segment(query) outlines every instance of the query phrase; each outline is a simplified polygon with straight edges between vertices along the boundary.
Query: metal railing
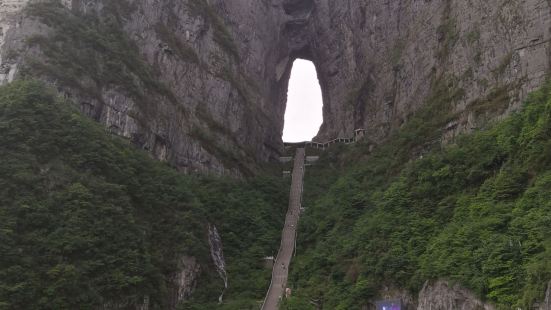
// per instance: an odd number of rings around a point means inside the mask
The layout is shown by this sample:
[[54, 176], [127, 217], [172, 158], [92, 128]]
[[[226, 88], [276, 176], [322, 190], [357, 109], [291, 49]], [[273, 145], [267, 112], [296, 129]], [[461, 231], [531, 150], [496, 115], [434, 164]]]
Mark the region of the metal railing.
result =
[[330, 146], [337, 143], [347, 144], [354, 143], [361, 137], [363, 137], [366, 131], [365, 129], [357, 129], [354, 133], [354, 137], [350, 138], [338, 138], [325, 142], [303, 141], [305, 142], [284, 142], [284, 147], [309, 147], [324, 150]]
[[[278, 252], [274, 261], [274, 267], [272, 270], [272, 274], [269, 287], [266, 294], [262, 304], [261, 309], [264, 309], [265, 304], [268, 297], [272, 289], [275, 274], [274, 274], [280, 254], [284, 245], [283, 239], [284, 237], [282, 231], [282, 238]], [[301, 188], [299, 202], [299, 206], [297, 216], [300, 216], [300, 206], [302, 205], [303, 185], [303, 181], [305, 170], [304, 165], [304, 161], [302, 161], [300, 177], [301, 181]], [[294, 246], [293, 253], [293, 257], [296, 253], [296, 241], [298, 226], [298, 219], [297, 224], [295, 228]], [[287, 218], [290, 212], [292, 214], [293, 207], [289, 206], [288, 210], [287, 210], [285, 218], [286, 218], [283, 230], [287, 225]], [[291, 184], [293, 184], [294, 179], [292, 179]], [[292, 192], [292, 186], [291, 189]], [[294, 173], [293, 176], [294, 178]], [[291, 196], [290, 199], [291, 201]]]

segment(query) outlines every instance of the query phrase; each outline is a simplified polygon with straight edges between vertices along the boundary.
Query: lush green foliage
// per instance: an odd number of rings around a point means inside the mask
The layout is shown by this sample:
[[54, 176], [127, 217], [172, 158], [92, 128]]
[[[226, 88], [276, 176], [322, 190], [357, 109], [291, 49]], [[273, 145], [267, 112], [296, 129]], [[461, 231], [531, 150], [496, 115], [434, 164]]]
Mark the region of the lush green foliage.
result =
[[[261, 300], [267, 285], [270, 272], [261, 266], [261, 257], [275, 252], [288, 191], [286, 182], [278, 178], [263, 177], [245, 182], [215, 179], [202, 179], [179, 174], [169, 167], [153, 160], [118, 137], [111, 136], [98, 124], [82, 116], [69, 103], [57, 98], [54, 92], [37, 82], [16, 82], [0, 89], [0, 217], [0, 309], [94, 309], [105, 303], [125, 305], [139, 303], [148, 295], [154, 309], [166, 309], [171, 291], [171, 277], [178, 268], [179, 259], [184, 255], [193, 255], [201, 262], [204, 276], [199, 280], [199, 287], [206, 288], [197, 294], [197, 302], [216, 301], [223, 282], [215, 276], [206, 239], [207, 221], [217, 225], [224, 242], [230, 286], [227, 295], [231, 302], [249, 303], [253, 300]], [[244, 296], [245, 287], [255, 289]]]
[[[294, 262], [291, 285], [295, 288], [295, 297], [286, 302], [287, 309], [314, 309], [311, 301], [322, 304], [329, 309], [358, 309], [371, 299], [379, 297], [382, 286], [404, 288], [413, 293], [417, 293], [426, 280], [445, 279], [461, 284], [503, 309], [520, 308], [527, 309], [536, 301], [541, 299], [551, 275], [551, 128], [551, 86], [547, 85], [531, 96], [523, 110], [491, 128], [461, 137], [454, 143], [443, 148], [430, 142], [436, 133], [430, 129], [436, 119], [446, 119], [446, 114], [430, 118], [430, 110], [422, 111], [387, 143], [376, 150], [365, 160], [358, 160], [360, 154], [365, 154], [366, 146], [358, 145], [326, 154], [319, 164], [307, 170], [305, 190], [305, 205], [307, 209], [300, 228], [299, 256]], [[332, 158], [355, 159], [343, 167], [336, 166]], [[417, 150], [419, 144], [433, 149], [428, 152]], [[332, 181], [327, 177], [340, 171], [339, 177]]]
[[[211, 281], [212, 285], [199, 287], [190, 302], [182, 306], [182, 309], [216, 309], [233, 310], [258, 309], [270, 282], [271, 270], [264, 267], [263, 257], [276, 255], [279, 247], [279, 239], [287, 205], [289, 183], [270, 178], [260, 177], [235, 190], [234, 182], [207, 181], [202, 185], [203, 191], [199, 194], [199, 198], [208, 208], [212, 209], [212, 219], [219, 224], [218, 228], [223, 232], [227, 232], [223, 237], [225, 255], [227, 255], [229, 278], [229, 288], [224, 294], [226, 302], [220, 306], [215, 302], [222, 291], [223, 286], [221, 280]], [[217, 274], [211, 273], [210, 277], [217, 278]]]

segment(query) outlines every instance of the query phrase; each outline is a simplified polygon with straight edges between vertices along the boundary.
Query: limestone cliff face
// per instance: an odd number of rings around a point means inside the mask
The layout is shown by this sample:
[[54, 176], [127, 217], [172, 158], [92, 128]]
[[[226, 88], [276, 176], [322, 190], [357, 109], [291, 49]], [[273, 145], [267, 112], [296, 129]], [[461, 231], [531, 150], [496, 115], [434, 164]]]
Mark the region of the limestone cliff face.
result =
[[[193, 257], [183, 256], [178, 263], [179, 270], [173, 277], [171, 285], [171, 296], [168, 304], [169, 304], [170, 309], [176, 309], [178, 304], [189, 299], [196, 287], [199, 276], [201, 271], [201, 267], [198, 261]], [[144, 304], [148, 304], [147, 300]]]
[[[397, 300], [401, 301], [403, 309], [408, 310], [448, 310], [452, 309], [457, 310], [495, 310], [494, 306], [488, 303], [483, 302], [473, 293], [467, 289], [457, 284], [453, 285], [444, 280], [438, 280], [436, 281], [427, 281], [417, 296], [413, 296], [407, 291], [400, 289], [387, 287], [380, 292], [379, 300]], [[364, 306], [362, 310], [375, 310], [375, 300]]]
[[540, 304], [539, 309], [542, 310], [551, 310], [551, 281], [550, 281], [547, 287], [547, 289], [545, 295], [544, 301]]
[[[81, 106], [82, 111], [106, 125], [112, 132], [127, 137], [159, 159], [168, 161], [180, 170], [240, 174], [254, 170], [255, 162], [264, 162], [276, 158], [282, 146], [281, 139], [288, 81], [294, 58], [311, 59], [316, 66], [324, 98], [324, 122], [317, 140], [352, 136], [354, 129], [367, 129], [368, 138], [379, 143], [430, 100], [443, 100], [454, 117], [445, 124], [447, 137], [475, 128], [516, 108], [527, 93], [541, 84], [549, 68], [551, 9], [549, 1], [539, 0], [401, 1], [263, 0], [158, 0], [82, 0], [62, 1], [66, 8], [55, 13], [42, 7], [20, 12], [27, 0], [3, 0], [0, 4], [2, 62], [0, 76], [3, 81], [26, 75], [38, 76], [56, 85]], [[81, 30], [74, 32], [60, 25], [62, 20]], [[53, 6], [54, 0], [33, 0]]]
[[[318, 138], [322, 140], [339, 136], [350, 137], [355, 128], [368, 128], [368, 136], [376, 141], [386, 137], [391, 130], [401, 125], [415, 111], [435, 95], [448, 96], [452, 102], [449, 108], [457, 113], [456, 122], [448, 124], [451, 134], [478, 126], [477, 122], [485, 122], [487, 114], [492, 117], [516, 108], [529, 91], [540, 85], [549, 67], [549, 47], [551, 19], [551, 9], [548, 1], [534, 0], [455, 1], [447, 0], [423, 1], [383, 1], [348, 1], [313, 0], [309, 1], [285, 1], [289, 3], [310, 3], [309, 11], [303, 29], [303, 56], [314, 61], [317, 67], [324, 98], [324, 123]], [[492, 97], [507, 97], [504, 103], [492, 107]], [[298, 27], [295, 22], [290, 28]]]
[[473, 294], [467, 290], [457, 285], [452, 286], [448, 283], [444, 281], [437, 281], [434, 283], [425, 283], [425, 284], [419, 295], [417, 310], [445, 310], [449, 309], [466, 310], [494, 310], [494, 307], [481, 301]]
[[[6, 71], [4, 82], [15, 76], [32, 76], [44, 79], [54, 84], [78, 104], [83, 112], [102, 123], [114, 133], [123, 136], [152, 153], [155, 158], [167, 161], [184, 172], [206, 172], [240, 174], [254, 171], [256, 161], [264, 162], [274, 158], [282, 147], [281, 136], [284, 107], [277, 104], [272, 92], [275, 79], [275, 59], [273, 55], [277, 45], [278, 28], [276, 21], [270, 19], [271, 3], [264, 1], [145, 1], [75, 0], [61, 8], [58, 1], [34, 1], [25, 9], [4, 14], [10, 27], [5, 36], [2, 54]], [[28, 2], [22, 0], [17, 2], [19, 8]]]

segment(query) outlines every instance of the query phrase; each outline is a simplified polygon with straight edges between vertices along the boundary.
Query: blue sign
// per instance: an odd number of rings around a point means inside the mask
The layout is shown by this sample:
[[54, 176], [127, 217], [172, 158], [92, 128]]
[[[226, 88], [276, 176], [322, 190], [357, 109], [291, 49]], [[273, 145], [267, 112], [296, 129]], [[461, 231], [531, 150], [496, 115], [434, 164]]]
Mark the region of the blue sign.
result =
[[380, 301], [376, 303], [377, 307], [377, 310], [402, 310], [402, 305], [400, 300], [388, 300], [384, 301]]

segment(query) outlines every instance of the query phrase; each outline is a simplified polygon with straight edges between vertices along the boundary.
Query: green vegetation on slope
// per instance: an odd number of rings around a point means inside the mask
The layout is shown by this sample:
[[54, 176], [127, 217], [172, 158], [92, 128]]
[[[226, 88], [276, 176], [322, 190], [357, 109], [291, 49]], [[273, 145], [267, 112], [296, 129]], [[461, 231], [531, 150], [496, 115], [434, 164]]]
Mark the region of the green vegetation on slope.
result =
[[201, 201], [213, 210], [219, 210], [211, 216], [214, 222], [219, 223], [218, 228], [221, 232], [227, 232], [222, 236], [224, 245], [224, 253], [229, 264], [227, 269], [229, 276], [229, 288], [224, 295], [224, 303], [219, 305], [217, 301], [218, 297], [222, 291], [223, 285], [217, 274], [213, 272], [209, 275], [211, 279], [210, 285], [199, 286], [189, 302], [182, 305], [182, 309], [198, 310], [207, 309], [234, 310], [257, 310], [270, 284], [271, 270], [264, 267], [263, 257], [276, 255], [279, 247], [279, 241], [288, 199], [288, 182], [265, 177], [259, 177], [236, 189], [233, 181], [223, 182], [219, 180], [208, 180], [202, 185], [203, 190], [198, 194]]
[[[530, 308], [535, 301], [542, 300], [546, 285], [551, 278], [551, 111], [551, 84], [547, 85], [531, 95], [522, 111], [487, 129], [458, 138], [454, 143], [443, 148], [429, 143], [432, 139], [430, 110], [421, 111], [390, 140], [363, 160], [356, 160], [366, 153], [366, 147], [361, 144], [326, 154], [319, 164], [307, 170], [305, 189], [306, 213], [302, 220], [299, 236], [299, 254], [293, 264], [290, 286], [295, 287], [295, 297], [286, 302], [286, 309], [315, 309], [311, 302], [322, 304], [325, 309], [359, 309], [370, 300], [379, 298], [383, 286], [403, 288], [416, 295], [426, 280], [445, 279], [472, 289], [481, 298], [495, 304], [501, 309]], [[420, 157], [415, 145], [427, 145], [431, 150]], [[336, 164], [334, 159], [349, 160], [344, 170]]]
[[[171, 289], [171, 276], [177, 271], [179, 259], [184, 255], [197, 257], [204, 271], [198, 283], [200, 290], [195, 298], [203, 302], [216, 301], [223, 283], [215, 274], [206, 239], [207, 222], [216, 224], [223, 239], [230, 286], [227, 297], [244, 303], [262, 299], [270, 272], [261, 266], [261, 257], [278, 249], [277, 242], [287, 201], [288, 184], [279, 178], [266, 176], [244, 181], [199, 178], [181, 175], [166, 165], [153, 160], [121, 138], [109, 135], [102, 126], [84, 117], [69, 104], [39, 82], [20, 81], [0, 88], [0, 222], [0, 309], [96, 309], [105, 303], [123, 305], [140, 304], [145, 296], [149, 297], [152, 309], [166, 309]], [[246, 288], [256, 289], [245, 295]]]

